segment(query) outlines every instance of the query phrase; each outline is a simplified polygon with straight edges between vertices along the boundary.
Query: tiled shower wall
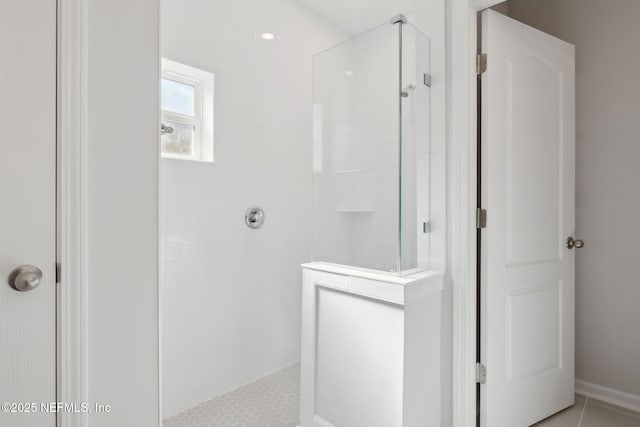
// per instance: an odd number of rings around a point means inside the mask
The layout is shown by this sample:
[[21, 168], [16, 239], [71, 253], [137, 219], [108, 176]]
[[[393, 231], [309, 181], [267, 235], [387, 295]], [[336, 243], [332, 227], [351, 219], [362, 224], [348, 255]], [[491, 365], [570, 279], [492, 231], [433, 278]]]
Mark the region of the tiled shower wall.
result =
[[[213, 73], [215, 77], [215, 118], [214, 163], [163, 159], [161, 163], [162, 309], [162, 368], [163, 414], [164, 418], [300, 360], [300, 263], [310, 260], [311, 236], [311, 122], [312, 118], [311, 63], [312, 54], [347, 38], [347, 34], [293, 0], [262, 1], [184, 0], [162, 0], [162, 56]], [[259, 205], [265, 210], [266, 220], [261, 230], [250, 230], [244, 223], [244, 211], [251, 205]], [[278, 38], [268, 42], [259, 37], [264, 32], [274, 33]]]

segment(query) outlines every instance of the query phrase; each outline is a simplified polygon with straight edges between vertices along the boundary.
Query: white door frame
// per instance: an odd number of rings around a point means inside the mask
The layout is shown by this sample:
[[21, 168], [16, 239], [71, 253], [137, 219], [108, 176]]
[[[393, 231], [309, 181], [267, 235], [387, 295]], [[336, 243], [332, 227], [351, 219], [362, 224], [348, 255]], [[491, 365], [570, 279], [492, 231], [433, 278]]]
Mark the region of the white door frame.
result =
[[446, 22], [447, 90], [447, 176], [449, 185], [447, 186], [448, 210], [451, 214], [448, 223], [448, 266], [453, 288], [453, 397], [453, 427], [476, 427], [476, 382], [475, 375], [476, 353], [476, 212], [477, 154], [476, 149], [477, 137], [476, 126], [477, 122], [475, 61], [477, 50], [477, 12], [502, 2], [504, 0], [447, 0]]
[[[100, 52], [88, 55], [89, 35], [110, 29], [107, 21], [102, 21], [98, 11], [107, 13], [104, 19], [124, 19], [121, 25], [122, 34], [135, 35], [134, 29], [142, 31], [151, 28], [152, 33], [139, 44], [157, 50], [159, 0], [137, 0], [129, 3], [125, 0], [55, 0], [58, 8], [58, 257], [62, 264], [62, 280], [58, 287], [57, 364], [57, 401], [70, 403], [107, 404], [122, 410], [114, 411], [115, 422], [125, 416], [136, 417], [126, 420], [142, 425], [147, 421], [152, 424], [159, 416], [159, 345], [155, 320], [144, 337], [138, 329], [133, 340], [115, 330], [130, 321], [149, 322], [149, 316], [157, 315], [157, 301], [153, 300], [133, 314], [132, 300], [141, 301], [143, 297], [157, 298], [157, 275], [154, 283], [146, 281], [139, 282], [146, 288], [139, 293], [132, 293], [131, 300], [122, 299], [124, 310], [103, 331], [105, 336], [93, 336], [89, 333], [101, 325], [89, 323], [104, 316], [104, 311], [89, 317], [89, 304], [96, 294], [104, 295], [105, 282], [124, 275], [130, 280], [140, 280], [139, 272], [150, 267], [148, 258], [143, 266], [119, 265], [99, 276], [108, 260], [97, 259], [93, 252], [89, 253], [89, 242], [105, 245], [105, 230], [114, 230], [118, 227], [133, 229], [142, 223], [138, 218], [128, 225], [114, 221], [103, 224], [89, 223], [96, 220], [96, 200], [115, 201], [111, 192], [117, 189], [104, 185], [105, 171], [91, 169], [89, 162], [104, 142], [97, 128], [98, 118], [91, 119], [88, 112], [102, 103], [98, 82], [105, 81], [98, 68]], [[104, 384], [104, 375], [98, 370], [107, 366], [108, 358], [104, 354], [90, 353], [90, 344], [100, 349], [108, 344], [134, 345], [137, 338], [149, 338], [139, 349], [149, 351], [149, 346], [158, 343], [148, 361], [141, 361], [139, 357], [129, 366], [121, 368], [118, 372], [133, 372], [149, 366], [156, 372], [143, 374], [117, 386], [123, 391], [118, 396], [113, 387]], [[150, 79], [158, 79], [160, 68], [155, 69], [147, 54], [133, 55], [130, 49], [120, 49], [96, 37], [90, 41], [105, 49], [104, 55], [130, 62], [126, 66], [137, 71], [128, 73], [134, 81], [143, 81], [140, 70]], [[84, 427], [101, 417], [60, 412], [57, 427]], [[110, 303], [117, 302], [123, 283], [119, 283], [108, 296]], [[117, 406], [134, 397], [139, 399], [139, 408]], [[157, 109], [153, 140], [143, 140], [151, 144], [159, 135], [159, 109]], [[144, 138], [149, 138], [151, 119], [147, 116], [142, 127]], [[140, 205], [150, 214], [149, 207], [156, 203], [156, 194]], [[158, 188], [155, 175], [153, 189], [148, 181], [137, 187], [150, 191]], [[122, 193], [130, 201], [134, 196], [130, 190]], [[147, 250], [158, 247], [155, 241], [153, 245], [141, 245]], [[148, 152], [157, 154], [157, 143]], [[104, 116], [104, 122], [111, 122], [114, 117]], [[144, 390], [145, 395], [135, 394], [134, 390]], [[134, 17], [146, 19], [139, 23], [134, 22]], [[125, 171], [132, 172], [132, 165], [126, 165]], [[106, 239], [107, 244], [115, 244], [115, 239]], [[122, 213], [122, 206], [116, 205], [114, 209]], [[105, 150], [105, 155], [113, 155], [113, 151]], [[93, 186], [89, 197], [89, 179]], [[144, 96], [151, 96], [148, 86]], [[152, 224], [157, 218], [149, 217]]]
[[[127, 1], [53, 0], [57, 2], [57, 63], [57, 226], [58, 260], [62, 263], [61, 281], [57, 289], [57, 401], [79, 404], [85, 402], [91, 407], [96, 403], [112, 405], [114, 401], [96, 401], [95, 399], [110, 399], [114, 389], [100, 384], [94, 389], [93, 381], [103, 380], [97, 369], [106, 365], [106, 356], [93, 353], [89, 356], [89, 344], [117, 343], [114, 329], [106, 337], [89, 335], [91, 329], [100, 325], [87, 325], [95, 316], [89, 316], [89, 303], [94, 292], [99, 295], [105, 286], [95, 272], [104, 268], [105, 260], [89, 257], [89, 242], [104, 238], [97, 225], [88, 223], [97, 216], [90, 208], [96, 199], [114, 200], [109, 195], [93, 193], [89, 199], [88, 181], [104, 180], [104, 171], [91, 170], [89, 164], [91, 149], [101, 141], [89, 141], [88, 136], [97, 137], [98, 131], [90, 132], [89, 107], [99, 105], [97, 83], [105, 78], [88, 65], [97, 65], [99, 54], [88, 55], [89, 36], [95, 28], [89, 28], [89, 23], [103, 31], [108, 26], [103, 22], [98, 22], [98, 9], [110, 13], [105, 19], [127, 18], [133, 15], [147, 19], [140, 27], [142, 32], [147, 28], [153, 28], [153, 33], [140, 44], [157, 50], [159, 0], [138, 0], [129, 12]], [[134, 420], [141, 425], [160, 404], [159, 387], [159, 361], [155, 358], [149, 360], [147, 365], [158, 369], [152, 377], [147, 373], [130, 381], [136, 389], [144, 389], [147, 394], [140, 398], [140, 414]], [[150, 79], [159, 78], [159, 67], [154, 71], [148, 55], [128, 56], [132, 51], [124, 49], [120, 58], [130, 61], [132, 67], [142, 67]], [[86, 427], [93, 418], [85, 414], [59, 412], [57, 418], [57, 427]], [[131, 35], [138, 24], [126, 20], [122, 25], [122, 31]], [[158, 301], [153, 301], [145, 309], [144, 315], [132, 320], [148, 321], [149, 309]], [[131, 266], [117, 266], [120, 271], [137, 277]], [[113, 47], [104, 53], [117, 59], [120, 51]], [[144, 282], [144, 293], [154, 297], [149, 289], [152, 283]], [[126, 389], [130, 384], [122, 384], [123, 394], [130, 397], [134, 394]], [[113, 324], [120, 328], [124, 323], [122, 314]], [[132, 316], [132, 306], [128, 305], [126, 315], [128, 321]], [[159, 138], [159, 108], [155, 128]], [[132, 72], [131, 77], [140, 81], [144, 78]], [[114, 222], [101, 227], [114, 228], [119, 225]], [[144, 345], [144, 351], [155, 339], [151, 338]], [[123, 400], [121, 396], [112, 396], [116, 403]], [[150, 200], [143, 205], [147, 208], [156, 200]], [[117, 295], [110, 294], [111, 302], [116, 301]], [[147, 117], [144, 126], [149, 126], [151, 120]], [[149, 335], [156, 334], [157, 330], [149, 329]], [[124, 346], [133, 341], [122, 339]], [[159, 358], [159, 346], [153, 352]], [[97, 186], [102, 193], [107, 186]], [[107, 123], [112, 117], [104, 117]], [[92, 42], [99, 43], [97, 36]], [[128, 191], [127, 198], [134, 196]], [[130, 414], [133, 408], [126, 407]], [[106, 42], [103, 47], [111, 48]], [[159, 411], [153, 417], [159, 418]]]
[[[57, 228], [58, 260], [62, 265], [60, 281], [57, 290], [57, 402], [88, 402], [87, 389], [87, 302], [86, 263], [87, 216], [86, 125], [86, 0], [57, 0], [58, 13], [57, 98]], [[87, 414], [74, 414], [59, 412], [57, 416], [57, 427], [78, 427], [87, 425]]]

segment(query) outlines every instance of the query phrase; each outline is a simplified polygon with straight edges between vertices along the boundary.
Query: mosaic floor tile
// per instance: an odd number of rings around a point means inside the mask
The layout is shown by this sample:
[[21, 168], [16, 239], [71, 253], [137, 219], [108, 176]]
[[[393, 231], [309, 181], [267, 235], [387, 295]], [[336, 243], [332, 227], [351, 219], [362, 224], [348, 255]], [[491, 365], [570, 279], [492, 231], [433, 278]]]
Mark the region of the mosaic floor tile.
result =
[[299, 401], [300, 364], [295, 364], [264, 377], [251, 383], [211, 399], [181, 413], [164, 420], [163, 427], [296, 427], [298, 422]]

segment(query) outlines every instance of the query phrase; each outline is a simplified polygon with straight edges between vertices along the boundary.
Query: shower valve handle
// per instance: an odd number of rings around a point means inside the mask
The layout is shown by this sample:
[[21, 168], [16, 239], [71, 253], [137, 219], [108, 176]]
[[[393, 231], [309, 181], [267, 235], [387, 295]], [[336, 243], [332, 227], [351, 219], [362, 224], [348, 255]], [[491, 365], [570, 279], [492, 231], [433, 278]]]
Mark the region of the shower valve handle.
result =
[[250, 228], [255, 229], [261, 228], [263, 224], [265, 219], [265, 215], [263, 209], [257, 206], [252, 206], [246, 211], [245, 216], [245, 221], [246, 225]]

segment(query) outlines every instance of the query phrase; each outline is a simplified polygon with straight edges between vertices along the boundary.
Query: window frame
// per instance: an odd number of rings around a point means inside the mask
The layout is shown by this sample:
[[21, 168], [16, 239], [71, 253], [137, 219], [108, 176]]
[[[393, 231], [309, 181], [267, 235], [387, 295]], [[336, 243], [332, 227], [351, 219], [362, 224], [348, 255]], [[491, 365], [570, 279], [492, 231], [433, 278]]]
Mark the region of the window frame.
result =
[[[213, 162], [213, 74], [177, 62], [162, 58], [161, 78], [193, 87], [193, 116], [162, 109], [162, 100], [160, 100], [160, 115], [161, 123], [174, 123], [194, 128], [191, 154], [184, 155], [167, 152], [160, 150], [161, 158], [198, 161]], [[204, 115], [206, 108], [205, 102], [210, 102], [209, 109], [210, 135], [203, 131], [203, 127], [207, 119]], [[210, 144], [210, 150], [203, 150], [204, 144]], [[212, 141], [204, 141], [205, 137], [210, 138]], [[207, 94], [212, 99], [206, 100]]]

